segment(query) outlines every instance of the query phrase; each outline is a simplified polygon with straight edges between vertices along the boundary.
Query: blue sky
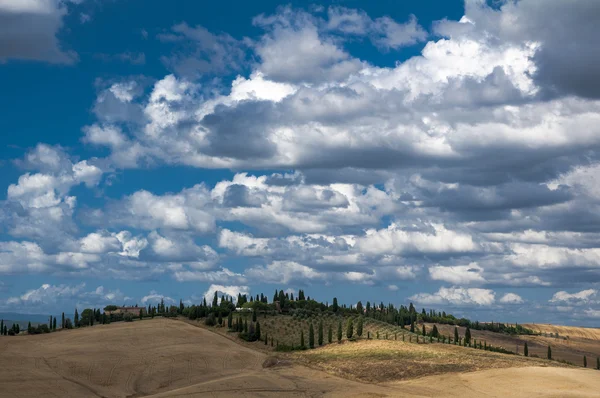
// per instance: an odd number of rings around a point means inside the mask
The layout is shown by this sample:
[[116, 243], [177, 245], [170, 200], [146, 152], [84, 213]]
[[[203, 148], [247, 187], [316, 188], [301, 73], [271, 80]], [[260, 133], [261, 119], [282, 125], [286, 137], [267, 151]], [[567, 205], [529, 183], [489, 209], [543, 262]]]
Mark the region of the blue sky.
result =
[[600, 318], [599, 271], [600, 187], [597, 180], [600, 133], [600, 77], [596, 65], [600, 58], [594, 39], [600, 5], [593, 1], [460, 1], [386, 1], [280, 2], [125, 0], [0, 0], [0, 312], [48, 313], [115, 304], [186, 300], [190, 304], [215, 291], [271, 294], [276, 289], [301, 289], [324, 302], [336, 296], [346, 304], [369, 300], [441, 309], [481, 320], [527, 321], [595, 325]]

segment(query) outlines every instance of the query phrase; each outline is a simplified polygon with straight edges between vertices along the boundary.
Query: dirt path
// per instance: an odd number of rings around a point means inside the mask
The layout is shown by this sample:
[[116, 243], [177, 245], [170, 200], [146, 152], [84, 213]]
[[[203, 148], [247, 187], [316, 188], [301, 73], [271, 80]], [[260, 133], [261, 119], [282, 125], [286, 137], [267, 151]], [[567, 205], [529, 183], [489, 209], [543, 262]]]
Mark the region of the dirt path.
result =
[[261, 367], [268, 355], [239, 344], [216, 333], [172, 320], [157, 319], [138, 322], [115, 324], [35, 336], [3, 337], [0, 363], [4, 364], [0, 377], [0, 397], [143, 397], [226, 397], [233, 396], [272, 397], [276, 396], [319, 397], [397, 397], [454, 396], [447, 393], [461, 391], [460, 397], [491, 396], [594, 396], [600, 389], [600, 372], [568, 369], [530, 368], [495, 370], [490, 373], [480, 372], [439, 376], [383, 385], [367, 384], [339, 378], [320, 371], [289, 363], [267, 368]]

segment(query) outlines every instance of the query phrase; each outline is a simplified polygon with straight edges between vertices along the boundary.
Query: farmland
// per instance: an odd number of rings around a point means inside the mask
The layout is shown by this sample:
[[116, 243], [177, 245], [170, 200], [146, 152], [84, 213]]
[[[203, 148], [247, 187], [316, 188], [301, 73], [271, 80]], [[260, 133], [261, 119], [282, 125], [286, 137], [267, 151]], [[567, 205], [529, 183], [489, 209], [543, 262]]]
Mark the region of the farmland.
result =
[[442, 344], [417, 344], [390, 340], [346, 341], [311, 350], [277, 353], [260, 342], [244, 343], [223, 328], [205, 327], [202, 323], [173, 319], [156, 318], [147, 320], [96, 326], [41, 335], [22, 336], [0, 339], [0, 360], [7, 365], [0, 374], [0, 397], [31, 396], [66, 397], [125, 397], [256, 396], [403, 396], [412, 397], [435, 396], [451, 389], [455, 396], [474, 397], [487, 387], [486, 378], [494, 378], [495, 388], [489, 396], [502, 396], [511, 390], [516, 372], [522, 376], [517, 383], [522, 387], [511, 396], [527, 396], [535, 391], [538, 396], [551, 396], [556, 389], [570, 392], [560, 396], [585, 396], [600, 389], [600, 380], [597, 371], [577, 369], [554, 362], [506, 355]]

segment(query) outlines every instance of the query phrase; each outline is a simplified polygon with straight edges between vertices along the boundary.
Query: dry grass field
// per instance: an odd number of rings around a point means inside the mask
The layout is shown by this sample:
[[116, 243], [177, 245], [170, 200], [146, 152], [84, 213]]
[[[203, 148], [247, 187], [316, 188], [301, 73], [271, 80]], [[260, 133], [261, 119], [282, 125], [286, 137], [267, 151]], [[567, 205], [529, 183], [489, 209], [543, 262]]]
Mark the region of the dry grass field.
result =
[[[527, 336], [523, 335], [515, 336], [484, 331], [471, 330], [472, 337], [479, 341], [484, 341], [495, 346], [500, 346], [512, 351], [522, 354], [525, 342], [527, 342], [530, 355], [546, 359], [548, 345], [552, 348], [553, 359], [567, 361], [578, 366], [583, 366], [583, 355], [587, 356], [588, 367], [595, 368], [596, 364], [596, 358], [600, 357], [600, 329], [534, 324], [525, 324], [521, 326], [548, 334], [547, 336]], [[439, 332], [445, 335], [454, 335], [454, 325], [437, 325]], [[460, 336], [464, 336], [465, 328], [458, 327]], [[559, 338], [550, 337], [550, 333], [554, 334], [558, 332]], [[431, 328], [433, 324], [426, 324], [427, 330]]]
[[227, 339], [219, 333], [181, 321], [157, 318], [130, 323], [117, 323], [43, 335], [0, 338], [0, 363], [4, 364], [0, 377], [0, 397], [197, 397], [262, 396], [403, 397], [457, 396], [464, 397], [495, 396], [539, 397], [596, 396], [600, 388], [600, 372], [564, 367], [543, 368], [560, 364], [540, 360], [515, 357], [436, 344], [412, 344], [399, 341], [367, 341], [336, 344], [313, 350], [280, 355], [255, 349], [264, 347], [261, 343], [238, 344], [231, 335]]

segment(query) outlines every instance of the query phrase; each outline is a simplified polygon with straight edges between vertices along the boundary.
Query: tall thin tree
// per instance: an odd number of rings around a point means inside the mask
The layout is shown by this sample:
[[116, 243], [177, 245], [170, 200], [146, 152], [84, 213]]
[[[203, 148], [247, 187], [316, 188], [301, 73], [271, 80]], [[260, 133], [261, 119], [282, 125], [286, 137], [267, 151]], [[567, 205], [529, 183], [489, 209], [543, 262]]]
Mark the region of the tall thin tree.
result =
[[324, 327], [322, 319], [319, 321], [318, 330], [318, 342], [319, 346], [322, 346], [323, 344], [323, 327]]

